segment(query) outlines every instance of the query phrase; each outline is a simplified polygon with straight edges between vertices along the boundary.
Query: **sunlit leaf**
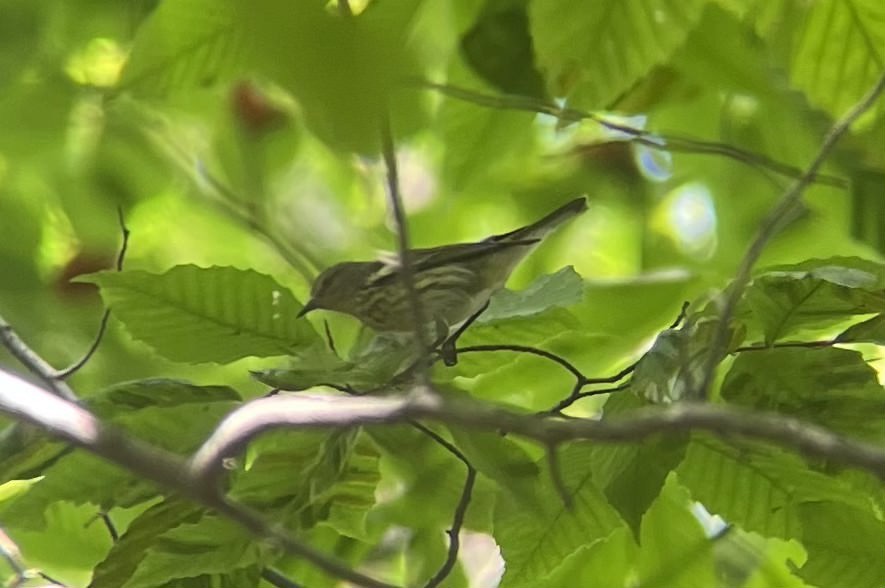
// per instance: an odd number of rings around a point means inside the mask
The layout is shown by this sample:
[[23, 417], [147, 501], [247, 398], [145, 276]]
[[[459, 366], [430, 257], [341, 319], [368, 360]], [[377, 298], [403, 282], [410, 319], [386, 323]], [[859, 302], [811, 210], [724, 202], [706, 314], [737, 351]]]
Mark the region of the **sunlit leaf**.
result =
[[118, 86], [144, 96], [162, 96], [220, 82], [242, 64], [243, 30], [238, 26], [233, 6], [229, 3], [218, 4], [208, 0], [167, 0], [162, 2], [140, 28]]
[[712, 545], [691, 510], [692, 503], [688, 492], [677, 483], [675, 476], [669, 476], [660, 495], [642, 519], [640, 538], [641, 551], [638, 564], [641, 585], [662, 588], [672, 586], [705, 588], [716, 584], [713, 565]]
[[559, 459], [564, 485], [573, 498], [574, 504], [570, 509], [555, 490], [549, 476], [542, 476], [537, 487], [539, 510], [527, 509], [524, 504], [502, 492], [495, 509], [495, 539], [501, 547], [503, 557], [508, 563], [501, 587], [534, 585], [541, 578], [547, 576], [557, 568], [564, 559], [582, 547], [603, 540], [624, 524], [591, 478], [590, 455], [585, 444], [575, 444], [561, 451]]
[[515, 291], [504, 289], [498, 292], [492, 297], [488, 308], [477, 320], [482, 323], [489, 323], [504, 319], [536, 315], [546, 310], [556, 307], [566, 307], [580, 302], [583, 294], [583, 282], [572, 266], [568, 266], [555, 273], [540, 277], [523, 290]]
[[243, 357], [293, 355], [319, 341], [318, 336], [307, 321], [296, 319], [301, 306], [290, 293], [271, 278], [253, 271], [224, 267], [201, 268], [191, 265], [175, 266], [161, 275], [142, 271], [104, 272], [84, 279], [99, 284], [103, 298], [131, 334], [149, 344], [166, 357], [182, 362], [229, 362]]
[[610, 106], [615, 99], [656, 65], [666, 60], [681, 43], [699, 19], [706, 0], [645, 0], [630, 2], [607, 0], [588, 4], [569, 0], [530, 3], [530, 26], [539, 68], [545, 75], [552, 95], [568, 97], [571, 104], [588, 109], [602, 109]]
[[360, 15], [349, 18], [338, 17], [316, 2], [291, 3], [279, 0], [262, 0], [258, 2], [234, 2], [236, 14], [250, 40], [248, 59], [252, 68], [271, 77], [298, 99], [308, 125], [317, 135], [334, 147], [366, 153], [376, 153], [380, 151], [382, 123], [387, 124], [387, 110], [397, 113], [392, 122], [399, 131], [415, 127], [419, 108], [415, 93], [395, 92], [403, 80], [414, 74], [416, 66], [409, 33], [418, 4], [414, 2], [384, 3], [371, 6]]
[[812, 103], [823, 108], [833, 117], [841, 116], [866, 93], [880, 75], [885, 57], [885, 8], [877, 0], [857, 0], [850, 2], [828, 1], [805, 4], [780, 0], [761, 4], [756, 19], [757, 30], [774, 46], [780, 48], [789, 68], [791, 84], [805, 92]]

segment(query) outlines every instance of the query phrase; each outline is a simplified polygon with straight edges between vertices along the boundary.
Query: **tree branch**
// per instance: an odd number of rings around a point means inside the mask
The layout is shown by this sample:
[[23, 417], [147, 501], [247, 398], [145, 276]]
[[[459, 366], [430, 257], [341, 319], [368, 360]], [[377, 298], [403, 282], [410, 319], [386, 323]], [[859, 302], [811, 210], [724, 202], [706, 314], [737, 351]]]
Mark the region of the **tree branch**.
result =
[[770, 240], [776, 235], [785, 219], [800, 201], [804, 191], [813, 181], [818, 171], [836, 144], [856, 120], [873, 105], [885, 89], [885, 71], [877, 82], [858, 103], [854, 106], [831, 128], [807, 170], [786, 190], [770, 213], [763, 219], [756, 236], [742, 259], [736, 275], [725, 298], [718, 323], [711, 342], [697, 394], [698, 398], [707, 398], [717, 367], [726, 349], [730, 322], [745, 289], [750, 282], [752, 269]]
[[276, 541], [288, 554], [303, 558], [331, 575], [368, 588], [394, 588], [393, 585], [371, 578], [295, 539], [276, 525], [269, 524], [257, 513], [220, 495], [215, 486], [205, 483], [205, 478], [195, 476], [188, 463], [176, 455], [145, 443], [103, 423], [88, 411], [0, 369], [0, 411], [18, 420], [41, 427], [57, 438], [67, 441], [158, 485], [175, 491], [215, 511], [240, 525], [255, 535]]
[[41, 357], [31, 350], [6, 321], [0, 315], [0, 343], [17, 359], [35, 375], [57, 396], [71, 402], [77, 402], [77, 398], [73, 391], [65, 382], [58, 379], [54, 368]]
[[503, 431], [530, 439], [546, 446], [554, 446], [568, 441], [587, 440], [611, 443], [638, 442], [658, 433], [676, 434], [692, 430], [702, 430], [724, 438], [741, 437], [763, 441], [800, 452], [811, 458], [830, 460], [839, 464], [866, 470], [885, 481], [885, 448], [840, 436], [823, 427], [788, 416], [729, 407], [684, 403], [663, 408], [653, 407], [639, 409], [626, 416], [608, 420], [566, 419], [524, 414], [467, 399], [447, 399], [415, 393], [404, 397], [348, 397], [301, 394], [295, 396], [264, 398], [249, 402], [226, 417], [191, 460], [192, 474], [204, 484], [214, 483], [221, 471], [222, 460], [241, 451], [250, 440], [267, 431], [282, 428], [319, 428], [401, 423], [419, 419], [487, 431]]
[[[585, 120], [590, 120], [606, 128], [629, 136], [631, 141], [652, 149], [662, 151], [673, 151], [703, 155], [707, 154], [726, 157], [762, 170], [768, 170], [793, 179], [802, 177], [802, 170], [760, 154], [740, 149], [724, 143], [699, 140], [684, 136], [662, 133], [653, 133], [609, 120], [597, 114], [566, 107], [529, 97], [513, 95], [490, 95], [447, 84], [441, 84], [421, 79], [411, 81], [415, 86], [435, 91], [449, 97], [473, 103], [485, 107], [547, 114], [561, 120], [577, 122]], [[844, 189], [848, 186], [845, 179], [815, 172], [810, 177], [811, 181], [830, 186]]]

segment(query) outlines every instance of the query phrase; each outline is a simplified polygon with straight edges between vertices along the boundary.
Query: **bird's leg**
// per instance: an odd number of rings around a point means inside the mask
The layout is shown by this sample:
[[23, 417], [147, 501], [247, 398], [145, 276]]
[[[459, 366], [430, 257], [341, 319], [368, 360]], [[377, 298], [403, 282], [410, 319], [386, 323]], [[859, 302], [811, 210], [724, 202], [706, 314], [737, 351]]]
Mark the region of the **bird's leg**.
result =
[[458, 339], [489, 306], [489, 301], [486, 301], [481, 308], [472, 315], [452, 334], [442, 341], [440, 348], [440, 354], [446, 366], [451, 367], [457, 364], [456, 344]]

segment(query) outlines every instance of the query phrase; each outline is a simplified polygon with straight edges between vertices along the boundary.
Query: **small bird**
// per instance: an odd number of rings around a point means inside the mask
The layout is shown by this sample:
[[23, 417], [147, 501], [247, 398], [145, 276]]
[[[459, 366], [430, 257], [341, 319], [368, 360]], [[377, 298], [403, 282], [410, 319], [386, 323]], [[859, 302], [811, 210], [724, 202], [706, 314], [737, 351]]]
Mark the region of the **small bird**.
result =
[[[426, 318], [437, 330], [441, 324], [447, 331], [475, 317], [487, 304], [492, 294], [503, 287], [513, 270], [528, 253], [549, 234], [565, 222], [587, 210], [586, 198], [580, 196], [534, 223], [507, 233], [489, 237], [481, 241], [410, 250], [410, 258], [415, 290], [419, 297]], [[407, 288], [402, 279], [397, 258], [373, 261], [339, 263], [323, 271], [313, 284], [310, 299], [299, 312], [300, 317], [315, 309], [325, 309], [349, 314], [377, 332], [412, 332], [414, 328], [413, 314]]]

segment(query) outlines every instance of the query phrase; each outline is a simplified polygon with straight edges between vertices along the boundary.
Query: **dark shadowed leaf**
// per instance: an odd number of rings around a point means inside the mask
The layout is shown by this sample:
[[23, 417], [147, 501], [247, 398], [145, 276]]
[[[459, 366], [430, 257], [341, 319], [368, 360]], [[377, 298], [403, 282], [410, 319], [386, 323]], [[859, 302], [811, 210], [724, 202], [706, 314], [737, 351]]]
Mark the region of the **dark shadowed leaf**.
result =
[[734, 362], [722, 385], [722, 397], [731, 402], [756, 409], [786, 413], [824, 426], [849, 436], [862, 437], [885, 444], [885, 388], [879, 383], [875, 370], [866, 363], [860, 352], [837, 348], [804, 349], [800, 348], [774, 348], [741, 353]]
[[885, 543], [885, 523], [879, 518], [871, 516], [870, 509], [847, 506], [838, 502], [817, 502], [803, 504], [799, 510], [803, 529], [803, 543], [808, 554], [807, 562], [797, 571], [798, 575], [813, 585], [835, 588], [878, 588], [885, 583], [885, 560], [882, 556], [882, 547]]

